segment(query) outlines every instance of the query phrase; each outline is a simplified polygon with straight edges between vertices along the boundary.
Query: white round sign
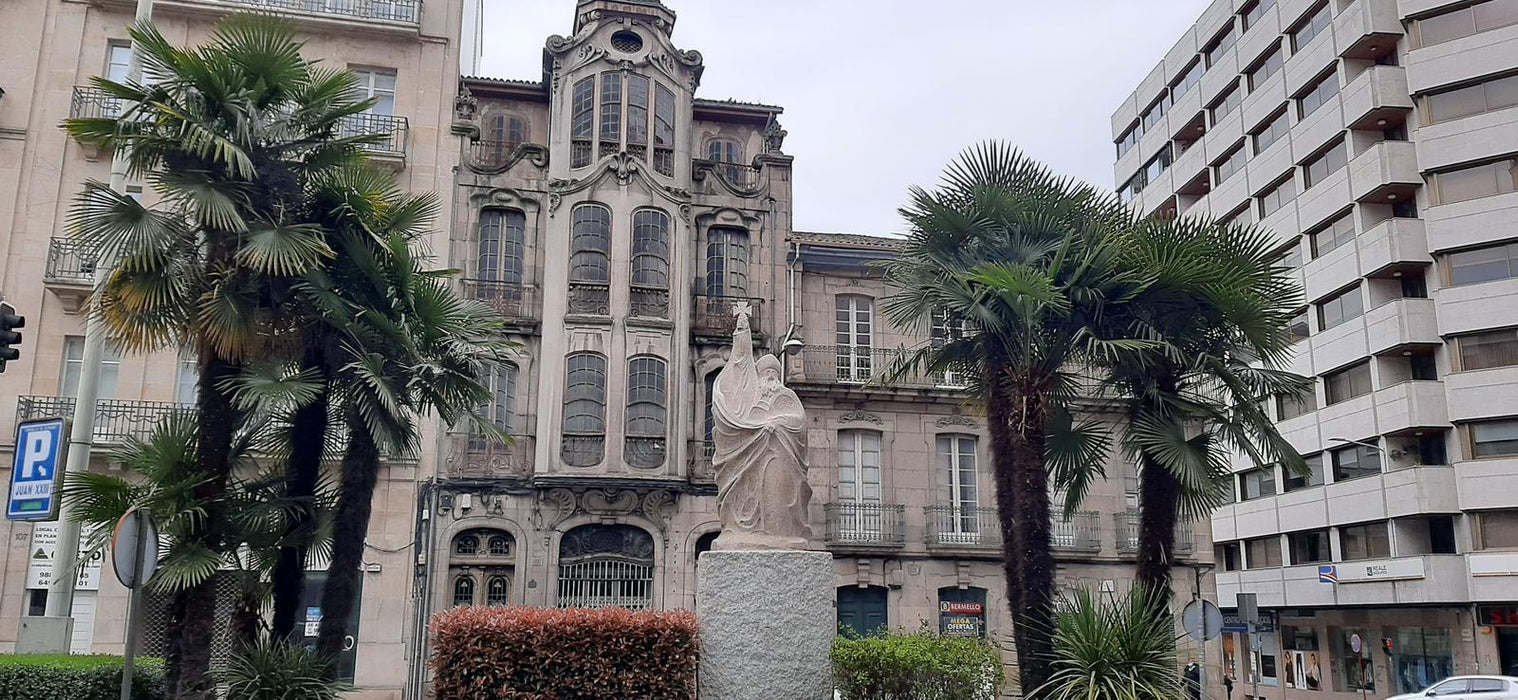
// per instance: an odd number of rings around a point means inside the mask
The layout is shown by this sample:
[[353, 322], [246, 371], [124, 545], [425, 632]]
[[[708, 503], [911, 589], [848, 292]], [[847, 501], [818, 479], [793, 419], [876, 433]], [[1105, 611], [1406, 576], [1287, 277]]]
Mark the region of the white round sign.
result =
[[1182, 618], [1183, 626], [1191, 638], [1200, 641], [1208, 641], [1214, 639], [1222, 632], [1223, 618], [1221, 612], [1215, 604], [1206, 600], [1195, 600], [1188, 604], [1183, 611]]
[[159, 557], [158, 536], [156, 526], [147, 512], [133, 507], [117, 522], [112, 538], [112, 559], [116, 576], [121, 583], [128, 588], [140, 587], [150, 579], [156, 571]]
[[1361, 638], [1358, 634], [1352, 634], [1350, 640], [1350, 645], [1353, 652], [1359, 654], [1362, 650], [1363, 646], [1363, 642]]

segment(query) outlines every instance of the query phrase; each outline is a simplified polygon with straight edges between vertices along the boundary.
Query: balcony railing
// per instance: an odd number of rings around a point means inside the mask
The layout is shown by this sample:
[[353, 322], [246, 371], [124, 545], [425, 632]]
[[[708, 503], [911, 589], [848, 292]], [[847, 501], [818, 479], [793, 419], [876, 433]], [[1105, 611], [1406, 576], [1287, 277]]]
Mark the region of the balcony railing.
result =
[[926, 545], [930, 547], [953, 547], [999, 549], [1001, 545], [999, 523], [995, 509], [971, 505], [930, 505], [925, 507], [927, 527]]
[[370, 143], [363, 146], [364, 150], [372, 155], [398, 157], [405, 157], [409, 127], [407, 119], [401, 116], [366, 113], [361, 113], [342, 118], [341, 131], [344, 138], [365, 135], [377, 135], [385, 137], [377, 143]]
[[457, 435], [450, 438], [450, 452], [444, 466], [446, 477], [456, 479], [525, 479], [533, 474], [535, 454], [535, 442], [533, 436], [512, 436], [512, 443], [508, 445], [500, 441], [483, 435]]
[[94, 279], [95, 265], [93, 258], [83, 253], [83, 246], [69, 239], [54, 237], [50, 241], [44, 276], [44, 281], [71, 284], [92, 284]]
[[70, 118], [115, 118], [121, 115], [122, 109], [122, 101], [109, 95], [97, 87], [76, 85], [73, 89], [73, 94], [70, 109]]
[[221, 0], [228, 3], [264, 8], [272, 8], [363, 19], [411, 23], [419, 22], [422, 0]]
[[630, 315], [634, 317], [656, 319], [669, 319], [670, 293], [668, 289], [635, 286], [630, 289], [629, 306]]
[[[97, 442], [120, 444], [133, 437], [145, 439], [166, 419], [177, 416], [191, 416], [195, 413], [193, 405], [165, 402], [107, 399], [101, 399], [97, 403], [94, 437]], [[72, 418], [75, 411], [75, 398], [48, 396], [19, 396], [17, 406], [17, 418], [21, 420], [53, 416]]]
[[758, 166], [739, 163], [731, 163], [705, 159], [694, 159], [692, 168], [697, 180], [703, 179], [707, 173], [726, 182], [732, 189], [745, 193], [757, 193], [762, 185], [762, 169]]
[[[1128, 512], [1115, 514], [1118, 552], [1128, 554], [1136, 553], [1139, 548], [1140, 522], [1140, 514], [1134, 510]], [[1172, 554], [1191, 554], [1195, 548], [1195, 535], [1188, 523], [1177, 523], [1174, 539]]]
[[1075, 514], [1067, 520], [1060, 514], [1055, 514], [1052, 523], [1051, 537], [1055, 551], [1095, 553], [1101, 550], [1102, 546], [1100, 528], [1100, 513], [1091, 511], [1084, 511]]
[[750, 308], [750, 329], [761, 329], [763, 299], [700, 295], [694, 295], [693, 306], [693, 334], [700, 337], [721, 338], [731, 338], [736, 326], [735, 304], [746, 301]]
[[715, 447], [714, 443], [703, 440], [689, 442], [688, 449], [690, 456], [690, 466], [689, 473], [691, 481], [697, 483], [710, 484], [715, 483], [715, 471], [713, 459]]
[[537, 288], [533, 286], [491, 280], [473, 279], [462, 280], [466, 294], [471, 298], [488, 303], [502, 318], [520, 320], [539, 320], [541, 312], [540, 301]]
[[862, 346], [820, 346], [808, 345], [803, 348], [803, 370], [805, 383], [843, 385], [869, 385], [882, 387], [957, 390], [967, 388], [966, 380], [952, 372], [930, 375], [915, 373], [888, 379], [887, 374], [895, 364], [908, 353], [902, 349], [877, 348]]
[[825, 505], [826, 543], [833, 545], [877, 547], [902, 547], [905, 543], [904, 512], [904, 505], [863, 502], [839, 502]]

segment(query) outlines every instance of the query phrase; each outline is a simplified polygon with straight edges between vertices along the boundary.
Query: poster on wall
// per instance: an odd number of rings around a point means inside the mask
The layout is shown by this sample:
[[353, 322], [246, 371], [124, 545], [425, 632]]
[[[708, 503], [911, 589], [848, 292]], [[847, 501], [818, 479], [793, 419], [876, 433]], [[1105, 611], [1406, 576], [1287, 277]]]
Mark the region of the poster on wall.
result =
[[1287, 688], [1314, 690], [1321, 690], [1321, 675], [1319, 667], [1319, 653], [1310, 651], [1287, 651], [1284, 657], [1285, 666], [1283, 675]]
[[[33, 524], [28, 560], [26, 587], [30, 589], [46, 589], [51, 586], [54, 563], [56, 557], [59, 527], [58, 522], [41, 522]], [[97, 551], [79, 570], [75, 586], [76, 590], [99, 591], [103, 560], [103, 552]], [[88, 538], [87, 533], [81, 532], [81, 546]]]
[[984, 604], [975, 602], [940, 601], [940, 622], [941, 632], [944, 636], [981, 638], [985, 636], [985, 627]]

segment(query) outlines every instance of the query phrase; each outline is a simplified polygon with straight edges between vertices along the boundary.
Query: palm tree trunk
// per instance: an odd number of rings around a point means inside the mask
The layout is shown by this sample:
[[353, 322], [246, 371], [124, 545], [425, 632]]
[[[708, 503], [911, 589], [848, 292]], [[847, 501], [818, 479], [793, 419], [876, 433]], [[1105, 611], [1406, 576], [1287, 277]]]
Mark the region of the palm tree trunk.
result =
[[[238, 413], [229, 394], [221, 388], [223, 383], [239, 374], [239, 366], [221, 359], [208, 342], [202, 341], [199, 348], [201, 363], [197, 400], [200, 428], [197, 444], [196, 467], [204, 479], [194, 490], [195, 501], [206, 504], [204, 517], [193, 524], [185, 539], [188, 544], [200, 544], [214, 551], [220, 551], [225, 514], [220, 503], [229, 477], [231, 445], [237, 424]], [[216, 605], [216, 580], [214, 576], [185, 591], [183, 617], [176, 628], [178, 638], [179, 662], [176, 685], [171, 694], [172, 700], [209, 700], [212, 687], [210, 671]]]
[[1173, 554], [1181, 485], [1174, 475], [1149, 454], [1141, 454], [1140, 490], [1140, 517], [1138, 537], [1138, 561], [1136, 567], [1136, 582], [1144, 588], [1153, 601], [1163, 609], [1167, 609], [1171, 593]]
[[349, 444], [341, 465], [342, 475], [333, 531], [332, 556], [322, 600], [322, 617], [317, 647], [318, 652], [332, 661], [331, 670], [335, 673], [337, 659], [349, 630], [349, 620], [357, 599], [364, 543], [372, 511], [372, 501], [378, 480], [379, 452], [372, 436], [359, 417], [351, 416], [347, 422]]
[[[1023, 597], [1017, 543], [1020, 539], [1018, 532], [1019, 519], [1014, 497], [1016, 491], [1012, 477], [1014, 471], [1012, 462], [1016, 437], [1011, 420], [1011, 399], [1007, 390], [1001, 383], [993, 380], [990, 384], [987, 405], [988, 431], [991, 444], [991, 456], [996, 493], [996, 500], [1003, 552], [1003, 564], [1009, 608], [1015, 619], [1022, 607]], [[1015, 641], [1019, 670], [1026, 668], [1025, 648], [1019, 636]], [[1000, 363], [989, 365], [988, 377], [1000, 377], [1004, 369]], [[1021, 632], [1021, 624], [1014, 628], [1015, 635]]]
[[1016, 565], [1020, 567], [1021, 602], [1014, 616], [1015, 636], [1018, 647], [1021, 687], [1027, 692], [1045, 685], [1052, 675], [1053, 639], [1055, 629], [1054, 606], [1055, 566], [1052, 547], [1050, 504], [1046, 452], [1048, 423], [1047, 388], [1025, 382], [1017, 386], [1011, 399], [1011, 476], [1012, 502], [1020, 519], [1015, 534]]
[[271, 636], [278, 640], [290, 639], [294, 633], [305, 584], [305, 571], [309, 541], [301, 535], [314, 518], [314, 498], [325, 448], [325, 439], [329, 421], [330, 398], [325, 380], [326, 368], [325, 358], [316, 339], [308, 338], [304, 368], [317, 370], [324, 375], [323, 389], [311, 403], [298, 409], [293, 419], [291, 456], [287, 464], [287, 496], [301, 505], [292, 515], [286, 531], [286, 543], [281, 548], [272, 576], [273, 614], [271, 622]]

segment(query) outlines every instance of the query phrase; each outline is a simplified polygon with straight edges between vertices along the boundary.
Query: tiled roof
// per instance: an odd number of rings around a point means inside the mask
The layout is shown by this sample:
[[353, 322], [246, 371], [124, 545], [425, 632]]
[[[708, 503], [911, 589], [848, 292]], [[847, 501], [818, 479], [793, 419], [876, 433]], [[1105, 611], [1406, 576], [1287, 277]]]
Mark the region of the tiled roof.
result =
[[536, 88], [541, 89], [544, 84], [540, 81], [500, 78], [481, 76], [463, 76], [462, 81], [468, 81]]
[[900, 248], [903, 240], [899, 237], [844, 233], [792, 231], [791, 237], [798, 242], [805, 243], [829, 244], [894, 249]]
[[696, 98], [693, 105], [698, 108], [705, 107], [733, 107], [755, 109], [759, 109], [776, 113], [783, 113], [784, 109], [778, 106], [752, 102], [745, 102], [732, 99], [719, 100], [702, 98]]

